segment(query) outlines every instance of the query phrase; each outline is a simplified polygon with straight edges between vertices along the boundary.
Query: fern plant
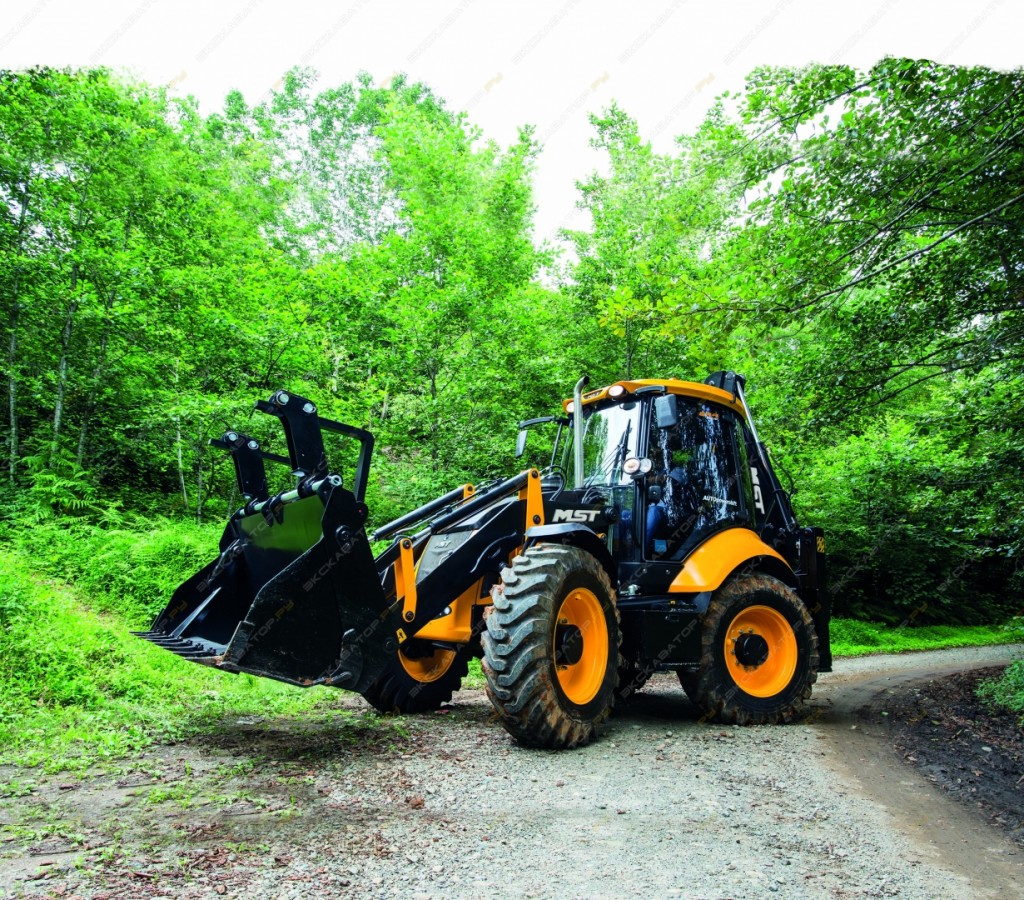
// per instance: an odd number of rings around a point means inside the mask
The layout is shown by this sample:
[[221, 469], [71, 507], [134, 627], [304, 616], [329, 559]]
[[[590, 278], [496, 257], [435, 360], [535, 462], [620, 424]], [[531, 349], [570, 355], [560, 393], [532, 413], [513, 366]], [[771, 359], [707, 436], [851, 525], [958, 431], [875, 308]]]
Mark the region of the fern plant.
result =
[[22, 497], [24, 512], [37, 522], [67, 515], [78, 516], [91, 512], [101, 512], [96, 503], [97, 491], [95, 486], [73, 456], [65, 450], [59, 450], [51, 460], [40, 454], [24, 457], [23, 463], [29, 475], [30, 486]]

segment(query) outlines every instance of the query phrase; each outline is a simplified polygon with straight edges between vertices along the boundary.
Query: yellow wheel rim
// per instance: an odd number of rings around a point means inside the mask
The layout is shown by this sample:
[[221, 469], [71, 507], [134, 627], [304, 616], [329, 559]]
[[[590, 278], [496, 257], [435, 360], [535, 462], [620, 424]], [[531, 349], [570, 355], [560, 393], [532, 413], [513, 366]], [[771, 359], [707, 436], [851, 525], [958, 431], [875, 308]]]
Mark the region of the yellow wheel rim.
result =
[[728, 672], [738, 687], [751, 696], [765, 698], [777, 695], [789, 684], [796, 670], [798, 654], [796, 637], [786, 618], [778, 611], [768, 606], [756, 605], [742, 610], [732, 621], [725, 636], [724, 655]]
[[557, 614], [552, 650], [559, 684], [564, 694], [572, 703], [583, 706], [595, 698], [606, 676], [609, 656], [609, 640], [604, 611], [594, 592], [584, 588], [574, 588], [563, 600]]
[[402, 666], [409, 676], [420, 683], [431, 683], [441, 678], [450, 668], [456, 657], [456, 651], [437, 648], [432, 655], [412, 658], [399, 651], [398, 656]]

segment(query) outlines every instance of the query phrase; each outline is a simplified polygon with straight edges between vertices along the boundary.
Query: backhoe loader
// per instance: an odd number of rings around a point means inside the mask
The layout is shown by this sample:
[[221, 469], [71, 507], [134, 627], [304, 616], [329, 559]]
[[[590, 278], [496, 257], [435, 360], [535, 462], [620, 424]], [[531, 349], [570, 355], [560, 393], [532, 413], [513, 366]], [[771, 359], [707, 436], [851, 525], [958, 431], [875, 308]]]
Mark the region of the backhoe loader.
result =
[[[143, 637], [197, 663], [306, 686], [331, 685], [359, 693], [378, 710], [414, 713], [438, 709], [459, 688], [470, 657], [481, 657], [487, 693], [502, 724], [521, 745], [568, 749], [591, 741], [616, 702], [624, 702], [656, 671], [675, 671], [685, 692], [707, 720], [738, 724], [783, 723], [799, 715], [819, 672], [831, 670], [823, 531], [799, 525], [757, 432], [744, 395], [745, 378], [732, 372], [715, 372], [702, 383], [673, 379], [625, 380], [591, 391], [582, 377], [560, 414], [522, 422], [516, 450], [521, 457], [532, 428], [555, 432], [549, 463], [478, 487], [466, 483], [387, 524], [368, 530], [364, 500], [374, 440], [367, 430], [322, 418], [312, 400], [280, 390], [255, 408], [280, 420], [288, 456], [271, 452], [249, 435], [230, 430], [213, 443], [231, 454], [245, 504], [229, 518], [216, 559], [182, 584]], [[324, 432], [338, 434], [359, 446], [348, 486], [326, 457]], [[287, 464], [291, 475], [283, 490], [270, 493], [265, 462]]]

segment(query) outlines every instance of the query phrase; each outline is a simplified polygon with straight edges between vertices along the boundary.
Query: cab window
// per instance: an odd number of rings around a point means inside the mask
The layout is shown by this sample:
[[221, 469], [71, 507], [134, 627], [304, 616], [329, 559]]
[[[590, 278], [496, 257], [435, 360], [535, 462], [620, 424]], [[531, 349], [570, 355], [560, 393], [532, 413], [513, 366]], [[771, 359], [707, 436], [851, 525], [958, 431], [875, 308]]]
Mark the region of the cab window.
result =
[[646, 518], [645, 555], [649, 558], [680, 558], [717, 530], [737, 524], [750, 524], [750, 477], [740, 423], [731, 411], [711, 403], [679, 396], [677, 424], [668, 428], [659, 428], [652, 404], [649, 455], [653, 463], [649, 484], [661, 490], [648, 491], [648, 508]]

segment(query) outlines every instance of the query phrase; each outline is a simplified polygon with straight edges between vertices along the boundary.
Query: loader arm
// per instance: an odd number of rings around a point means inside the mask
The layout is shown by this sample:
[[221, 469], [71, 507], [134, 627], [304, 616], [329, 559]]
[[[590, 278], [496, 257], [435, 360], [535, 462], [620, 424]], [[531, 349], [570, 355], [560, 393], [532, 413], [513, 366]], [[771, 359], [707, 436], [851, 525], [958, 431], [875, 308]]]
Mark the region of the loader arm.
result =
[[[285, 433], [288, 457], [270, 453], [248, 435], [230, 430], [212, 444], [232, 454], [238, 486], [247, 502], [231, 517], [221, 538], [219, 556], [180, 586], [143, 638], [193, 661], [233, 672], [244, 672], [303, 686], [326, 684], [365, 693], [401, 647], [489, 574], [496, 574], [522, 544], [527, 527], [544, 521], [539, 472], [530, 469], [478, 492], [470, 485], [462, 486], [375, 531], [373, 538], [394, 537], [391, 544], [374, 559], [365, 527], [367, 509], [363, 501], [374, 441], [368, 431], [319, 417], [315, 404], [303, 397], [279, 391], [255, 408], [278, 419]], [[352, 491], [330, 467], [323, 441], [324, 430], [357, 439], [360, 445]], [[264, 463], [288, 464], [296, 485], [271, 495]], [[429, 566], [422, 563], [431, 537], [458, 533], [451, 553], [431, 555]]]
[[[411, 522], [404, 516], [405, 525], [418, 524], [420, 531], [413, 537], [399, 537], [378, 559], [378, 564], [391, 565], [391, 571], [385, 574], [386, 593], [391, 594], [390, 587], [402, 605], [402, 640], [413, 637], [485, 576], [496, 575], [524, 543], [527, 529], [544, 521], [544, 509], [540, 475], [536, 469], [529, 469], [478, 492], [466, 489], [463, 501], [439, 510], [427, 521]], [[454, 491], [444, 497], [453, 497]]]

